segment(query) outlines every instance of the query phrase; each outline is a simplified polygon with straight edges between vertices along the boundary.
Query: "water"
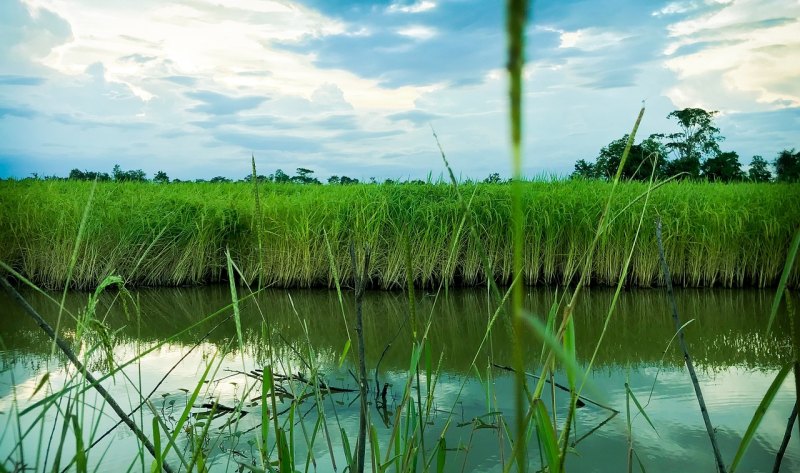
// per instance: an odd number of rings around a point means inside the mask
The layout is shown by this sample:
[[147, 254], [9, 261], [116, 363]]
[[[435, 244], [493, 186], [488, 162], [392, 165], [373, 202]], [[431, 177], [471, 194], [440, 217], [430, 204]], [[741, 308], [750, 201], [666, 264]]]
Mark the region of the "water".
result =
[[[119, 365], [156, 346], [120, 373], [102, 383], [127, 412], [138, 404], [139, 394], [153, 391], [152, 404], [133, 416], [151, 438], [153, 411], [172, 429], [209, 363], [212, 369], [191, 412], [209, 411], [200, 405], [217, 400], [226, 407], [245, 399], [241, 419], [227, 413], [211, 421], [206, 449], [213, 471], [236, 471], [236, 462], [260, 464], [256, 447], [261, 431], [261, 382], [243, 374], [268, 365], [267, 339], [271, 338], [278, 360], [276, 373], [311, 375], [315, 367], [331, 387], [357, 390], [349, 362], [338, 364], [349, 333], [355, 337], [352, 295], [346, 292], [343, 311], [335, 291], [270, 290], [241, 303], [244, 350], [240, 350], [226, 286], [198, 288], [144, 289], [131, 292], [131, 299], [114, 290], [102, 296], [96, 316], [116, 334], [108, 349]], [[575, 452], [567, 458], [568, 471], [615, 472], [626, 470], [631, 437], [636, 469], [640, 460], [647, 472], [714, 471], [714, 459], [691, 384], [676, 342], [667, 347], [675, 331], [666, 299], [661, 290], [635, 290], [623, 293], [582, 393], [587, 399], [621, 411], [616, 415], [589, 402], [577, 412], [571, 436]], [[423, 441], [429, 456], [445, 429], [447, 471], [501, 471], [512, 454], [503, 423], [513, 432], [514, 418], [513, 376], [490, 364], [511, 365], [510, 324], [501, 316], [480, 349], [481, 343], [496, 305], [484, 290], [457, 290], [438, 296], [423, 292], [416, 302], [419, 332], [430, 316], [429, 353], [421, 355], [421, 401], [425, 404], [429, 385], [434, 387]], [[764, 334], [772, 292], [749, 290], [681, 290], [676, 294], [683, 322], [689, 321], [687, 338], [723, 456], [729, 465], [756, 407], [781, 366], [791, 360], [784, 313], [772, 335]], [[41, 330], [4, 294], [0, 294], [0, 334], [3, 344], [0, 377], [0, 459], [7, 470], [22, 462], [38, 471], [53, 463], [63, 424], [55, 421], [57, 409], [36, 407], [21, 416], [16, 414], [76, 379], [61, 356], [50, 357], [51, 345]], [[368, 292], [364, 301], [367, 366], [370, 380], [370, 414], [384, 456], [408, 378], [413, 330], [407, 298], [401, 292]], [[325, 396], [318, 405], [313, 395], [296, 404], [294, 436], [297, 468], [321, 471], [343, 470], [346, 464], [340, 429], [345, 431], [352, 447], [357, 437], [359, 397], [350, 391]], [[771, 471], [795, 398], [791, 374], [780, 388], [740, 466], [740, 471]], [[150, 469], [151, 458], [137, 459], [136, 439], [125, 426], [119, 427], [88, 452], [88, 465], [106, 471]], [[613, 292], [593, 289], [585, 293], [575, 311], [579, 362], [586, 366], [598, 341]], [[86, 445], [97, 438], [118, 420], [92, 390], [83, 397], [62, 396], [61, 411], [71, 408], [80, 418]], [[530, 312], [542, 317], [561, 294], [546, 288], [531, 288], [525, 303]], [[547, 385], [543, 399], [562, 427], [567, 413], [568, 394]], [[55, 326], [59, 309], [39, 293], [25, 292], [25, 297]], [[627, 433], [626, 380], [655, 427], [655, 432], [631, 401], [632, 437]], [[800, 471], [800, 446], [792, 438], [781, 471]], [[97, 377], [109, 370], [101, 349], [89, 354], [81, 353]], [[528, 373], [538, 374], [541, 345], [532, 337], [527, 346]], [[202, 433], [206, 419], [192, 415], [191, 428], [176, 437], [178, 448], [187, 448], [189, 432]], [[69, 293], [66, 306], [75, 314], [86, 305], [88, 293]], [[61, 333], [72, 342], [76, 336], [76, 323], [62, 314]], [[74, 425], [64, 436], [64, 458], [71, 459], [75, 448]], [[296, 380], [279, 384], [299, 398], [307, 384]], [[378, 387], [388, 384], [385, 407], [375, 387], [375, 369], [379, 362]], [[530, 464], [540, 467], [535, 435], [530, 444]], [[276, 405], [279, 412], [293, 405], [287, 397]], [[554, 380], [566, 386], [568, 380], [561, 370]], [[323, 411], [331, 443], [318, 419]], [[409, 417], [407, 408], [399, 420], [404, 429]], [[36, 391], [46, 373], [49, 381]]]

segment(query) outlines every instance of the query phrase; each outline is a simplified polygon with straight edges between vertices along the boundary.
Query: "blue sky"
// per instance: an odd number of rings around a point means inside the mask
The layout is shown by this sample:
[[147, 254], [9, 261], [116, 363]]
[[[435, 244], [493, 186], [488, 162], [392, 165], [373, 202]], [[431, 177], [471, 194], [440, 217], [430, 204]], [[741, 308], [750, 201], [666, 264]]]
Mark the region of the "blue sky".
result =
[[[244, 177], [249, 172], [252, 153], [261, 173], [307, 167], [323, 179], [332, 174], [362, 178], [418, 178], [444, 170], [430, 127], [434, 127], [451, 164], [463, 177], [482, 178], [492, 172], [509, 173], [503, 1], [451, 0], [390, 1], [152, 0], [1, 0], [0, 5], [0, 176], [65, 175], [73, 168], [110, 172], [116, 162], [124, 169], [163, 170], [172, 178]], [[552, 1], [533, 2], [529, 25], [525, 91], [525, 173], [569, 174], [578, 159], [593, 159], [601, 147], [629, 131], [643, 100], [648, 108], [639, 135], [676, 131], [666, 115], [677, 108], [696, 107], [720, 111], [717, 123], [726, 139], [721, 148], [738, 152], [745, 165], [755, 153], [771, 160], [781, 150], [800, 146], [800, 2], [783, 0], [611, 1]]]

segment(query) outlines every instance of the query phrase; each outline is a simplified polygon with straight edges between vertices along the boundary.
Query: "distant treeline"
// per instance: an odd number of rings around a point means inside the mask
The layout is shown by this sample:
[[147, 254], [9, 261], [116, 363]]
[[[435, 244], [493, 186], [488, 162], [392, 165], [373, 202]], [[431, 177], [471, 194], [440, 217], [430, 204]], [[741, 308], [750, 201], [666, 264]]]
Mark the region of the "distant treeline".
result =
[[[742, 168], [738, 154], [734, 151], [722, 151], [720, 145], [724, 139], [713, 120], [716, 111], [709, 112], [698, 108], [688, 108], [671, 112], [667, 118], [678, 120], [680, 131], [672, 134], [653, 134], [638, 144], [632, 143], [628, 156], [620, 172], [620, 178], [635, 180], [649, 180], [652, 174], [657, 180], [671, 176], [686, 179], [729, 182], [736, 181], [765, 182], [800, 182], [800, 151], [783, 149], [772, 162], [775, 172], [773, 176], [768, 161], [761, 156], [753, 156], [746, 173]], [[579, 178], [609, 180], [616, 176], [625, 149], [629, 140], [627, 134], [603, 147], [593, 162], [582, 159], [576, 162], [572, 177]]]
[[[170, 179], [166, 172], [158, 170], [152, 179], [148, 179], [147, 175], [142, 169], [130, 170], [123, 170], [120, 165], [116, 163], [111, 173], [84, 170], [72, 169], [67, 177], [62, 177], [54, 175], [46, 176], [40, 176], [36, 173], [25, 179], [42, 180], [66, 180], [112, 182], [150, 182], [162, 184], [191, 182], [196, 183], [211, 183], [252, 182], [254, 176], [248, 175], [238, 180], [231, 179], [223, 176], [217, 176], [210, 179], [198, 179], [192, 180]], [[277, 169], [274, 173], [267, 175], [256, 175], [256, 181], [263, 182], [309, 184], [322, 185], [319, 179], [313, 176], [314, 170], [300, 167], [296, 169], [295, 175], [291, 176], [281, 169]], [[343, 185], [360, 184], [360, 179], [345, 176], [333, 175], [328, 178], [326, 182], [332, 185]], [[431, 182], [430, 178], [426, 181], [418, 179], [405, 181], [388, 179], [383, 181], [384, 184], [425, 184]], [[493, 173], [483, 182], [501, 182], [499, 174]], [[371, 177], [368, 183], [373, 184], [379, 184], [375, 177]]]
[[[576, 163], [570, 179], [612, 180], [619, 173], [621, 179], [646, 181], [653, 177], [656, 181], [671, 177], [701, 181], [738, 182], [800, 182], [800, 152], [793, 148], [781, 150], [771, 163], [761, 156], [753, 156], [746, 171], [742, 169], [739, 155], [734, 151], [723, 151], [721, 147], [724, 138], [714, 123], [714, 116], [719, 112], [693, 108], [672, 111], [667, 118], [677, 120], [680, 131], [672, 134], [653, 134], [638, 143], [632, 142], [628, 155], [621, 169], [620, 164], [629, 139], [628, 133], [603, 147], [592, 162], [581, 158]], [[142, 169], [124, 170], [116, 163], [111, 173], [72, 169], [67, 177], [31, 175], [34, 180], [62, 180], [173, 183], [189, 182], [206, 183], [251, 182], [254, 177], [249, 174], [237, 180], [222, 176], [185, 181], [171, 178], [161, 169], [150, 180]], [[280, 169], [269, 175], [256, 175], [258, 182], [322, 184], [311, 169], [299, 167], [292, 176]], [[343, 176], [333, 175], [326, 180], [327, 184], [334, 185], [360, 184], [359, 179]], [[499, 173], [492, 173], [482, 180], [466, 179], [464, 183], [482, 182], [492, 184], [508, 183], [511, 179], [503, 179]], [[420, 184], [433, 183], [429, 175], [427, 180], [402, 180], [384, 179], [383, 184]], [[378, 180], [372, 176], [367, 183], [378, 184]]]

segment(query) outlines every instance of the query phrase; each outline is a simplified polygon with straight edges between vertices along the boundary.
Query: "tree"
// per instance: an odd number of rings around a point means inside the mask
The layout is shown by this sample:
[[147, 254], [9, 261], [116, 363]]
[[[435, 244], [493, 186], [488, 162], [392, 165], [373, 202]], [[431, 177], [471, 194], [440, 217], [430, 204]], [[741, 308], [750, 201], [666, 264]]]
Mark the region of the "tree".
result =
[[774, 163], [776, 174], [776, 181], [781, 182], [795, 182], [800, 181], [800, 152], [797, 152], [793, 149], [789, 150], [785, 149], [780, 152]]
[[595, 165], [583, 159], [579, 159], [575, 164], [575, 169], [570, 177], [572, 178], [576, 178], [593, 179], [597, 177]]
[[333, 175], [328, 178], [327, 182], [332, 185], [335, 184], [340, 184], [340, 180], [339, 176]]
[[687, 108], [673, 111], [666, 117], [676, 119], [681, 131], [667, 135], [657, 135], [668, 140], [663, 145], [675, 155], [675, 159], [666, 166], [667, 174], [674, 175], [680, 173], [686, 173], [689, 178], [699, 178], [702, 163], [706, 157], [712, 157], [720, 154], [719, 143], [725, 139], [720, 134], [720, 129], [714, 126], [713, 117], [719, 112], [715, 111], [709, 112], [699, 108]]
[[315, 171], [305, 168], [296, 168], [297, 175], [292, 177], [290, 181], [305, 184], [322, 184], [319, 180], [311, 176]]
[[[665, 162], [664, 157], [666, 150], [661, 142], [658, 135], [652, 135], [638, 144], [632, 144], [625, 162], [620, 174], [621, 179], [649, 180], [655, 168], [655, 178], [661, 177], [664, 173]], [[572, 176], [580, 176], [589, 178], [614, 179], [616, 175], [629, 138], [627, 134], [622, 137], [613, 141], [601, 149], [595, 163], [591, 164], [583, 160], [578, 161]]]
[[359, 184], [359, 180], [355, 178], [351, 178], [347, 176], [342, 176], [338, 182], [342, 185]]
[[114, 180], [118, 182], [122, 182], [126, 181], [133, 182], [146, 182], [146, 173], [140, 169], [123, 171], [119, 164], [115, 164], [112, 171]]
[[730, 152], [722, 152], [713, 157], [709, 158], [701, 164], [701, 169], [703, 177], [710, 181], [717, 181], [728, 182], [736, 180], [742, 180], [745, 176], [743, 172], [736, 152], [728, 151]]
[[286, 183], [291, 181], [291, 178], [284, 172], [280, 169], [277, 169], [273, 175], [272, 173], [269, 177], [269, 181], [270, 180], [277, 183]]
[[493, 184], [497, 184], [502, 182], [502, 180], [499, 174], [499, 173], [494, 172], [496, 173], [491, 173], [488, 177], [483, 180], [484, 183]]
[[169, 178], [167, 174], [163, 171], [159, 170], [154, 176], [153, 178], [153, 182], [160, 183], [169, 183]]
[[108, 181], [112, 178], [106, 173], [101, 173], [93, 171], [81, 171], [78, 169], [72, 169], [69, 174], [68, 179], [72, 180], [97, 181]]
[[227, 183], [231, 180], [223, 176], [215, 176], [208, 182], [215, 183]]
[[768, 162], [762, 157], [757, 155], [752, 158], [749, 168], [748, 175], [749, 180], [756, 182], [768, 182], [772, 179], [772, 175], [768, 168]]

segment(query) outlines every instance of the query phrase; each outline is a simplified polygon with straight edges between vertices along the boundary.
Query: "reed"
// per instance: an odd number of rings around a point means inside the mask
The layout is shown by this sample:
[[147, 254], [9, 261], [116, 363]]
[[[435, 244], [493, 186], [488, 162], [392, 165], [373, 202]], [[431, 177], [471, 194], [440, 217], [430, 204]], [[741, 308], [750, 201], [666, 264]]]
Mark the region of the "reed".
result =
[[[324, 234], [328, 239], [343, 281], [353, 281], [353, 272], [346, 253], [349, 242], [373, 252], [368, 280], [374, 288], [404, 288], [409, 277], [419, 286], [480, 285], [489, 279], [507, 285], [512, 278], [511, 225], [511, 185], [460, 183], [461, 193], [472, 198], [469, 211], [474, 230], [452, 237], [463, 216], [454, 188], [443, 183], [392, 185], [313, 186], [294, 184], [268, 184], [258, 187], [259, 201], [252, 197], [253, 188], [245, 184], [204, 184], [98, 183], [91, 213], [86, 220], [74, 267], [69, 264], [92, 182], [4, 181], [0, 183], [0, 259], [45, 288], [62, 288], [72, 266], [71, 287], [96, 288], [107, 274], [120, 274], [129, 286], [173, 286], [223, 281], [227, 279], [225, 248], [229, 248], [245, 282], [280, 287], [334, 286]], [[673, 283], [680, 286], [772, 286], [778, 283], [800, 212], [800, 185], [734, 184], [671, 182], [653, 191], [644, 213], [644, 222], [662, 216], [667, 262], [673, 270]], [[612, 184], [592, 181], [526, 181], [519, 185], [523, 207], [523, 275], [525, 284], [567, 284], [590, 246]], [[592, 284], [609, 285], [618, 282], [642, 213], [645, 183], [620, 183], [611, 201], [610, 227], [596, 244], [590, 275]], [[641, 286], [662, 285], [653, 229], [644, 226], [628, 268], [627, 284]], [[796, 261], [786, 283], [795, 288], [800, 280], [800, 265]], [[405, 270], [404, 240], [412, 249], [409, 272]], [[452, 247], [457, 249], [453, 265], [447, 262]], [[490, 260], [490, 270], [482, 264], [482, 253]]]

